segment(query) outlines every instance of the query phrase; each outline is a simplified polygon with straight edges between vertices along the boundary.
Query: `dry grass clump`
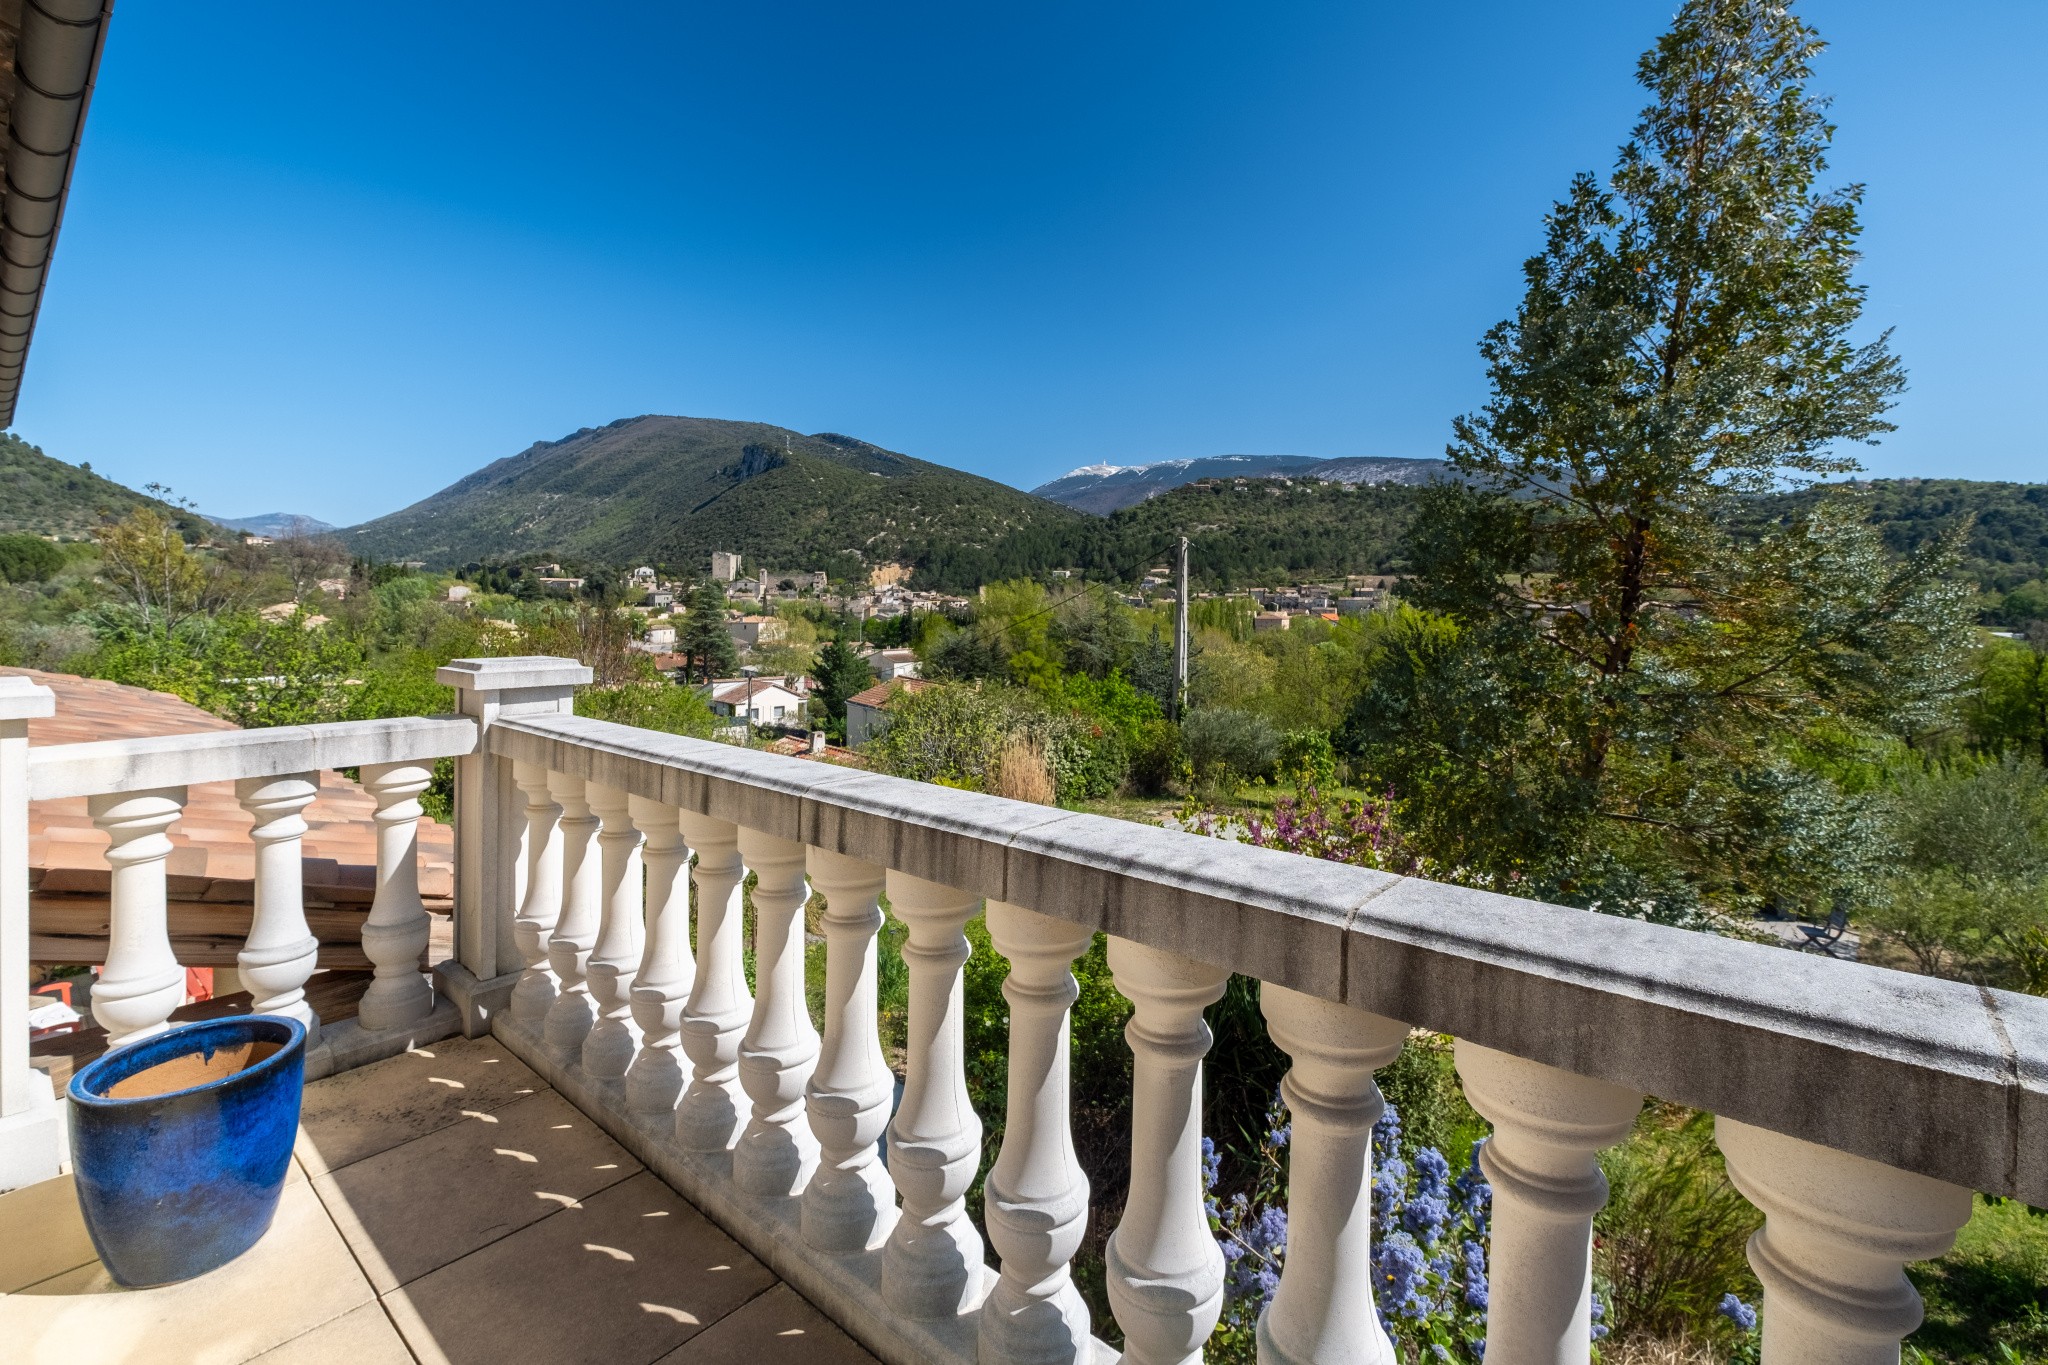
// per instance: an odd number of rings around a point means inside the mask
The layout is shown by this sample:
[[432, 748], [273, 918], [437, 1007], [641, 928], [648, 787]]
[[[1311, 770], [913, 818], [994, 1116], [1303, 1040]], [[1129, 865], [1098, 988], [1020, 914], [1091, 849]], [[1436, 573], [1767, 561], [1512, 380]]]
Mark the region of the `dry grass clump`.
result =
[[1055, 803], [1055, 787], [1042, 745], [1035, 738], [1014, 733], [1004, 741], [987, 787], [991, 794], [1039, 804], [1051, 805]]
[[1636, 1337], [1620, 1341], [1602, 1342], [1600, 1350], [1601, 1365], [1719, 1365], [1721, 1357], [1708, 1345], [1694, 1341], [1682, 1332], [1678, 1337]]

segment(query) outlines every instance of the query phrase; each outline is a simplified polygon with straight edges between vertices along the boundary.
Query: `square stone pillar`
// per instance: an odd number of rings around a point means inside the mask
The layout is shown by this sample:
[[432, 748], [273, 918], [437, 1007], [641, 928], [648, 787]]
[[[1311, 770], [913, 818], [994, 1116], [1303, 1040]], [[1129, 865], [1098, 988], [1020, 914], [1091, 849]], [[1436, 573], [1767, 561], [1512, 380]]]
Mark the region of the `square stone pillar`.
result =
[[438, 990], [460, 1008], [466, 1037], [488, 1034], [491, 1016], [504, 1007], [524, 965], [514, 933], [514, 920], [524, 893], [525, 798], [513, 782], [513, 761], [488, 753], [490, 727], [508, 717], [571, 713], [575, 689], [593, 680], [590, 668], [572, 659], [542, 656], [455, 660], [437, 671], [436, 680], [457, 690], [457, 711], [479, 722], [478, 749], [456, 759], [455, 808], [455, 958], [436, 966]]
[[58, 1176], [66, 1154], [62, 1112], [46, 1075], [30, 1067], [27, 986], [29, 971], [28, 720], [55, 714], [54, 692], [19, 676], [0, 677], [0, 1192]]

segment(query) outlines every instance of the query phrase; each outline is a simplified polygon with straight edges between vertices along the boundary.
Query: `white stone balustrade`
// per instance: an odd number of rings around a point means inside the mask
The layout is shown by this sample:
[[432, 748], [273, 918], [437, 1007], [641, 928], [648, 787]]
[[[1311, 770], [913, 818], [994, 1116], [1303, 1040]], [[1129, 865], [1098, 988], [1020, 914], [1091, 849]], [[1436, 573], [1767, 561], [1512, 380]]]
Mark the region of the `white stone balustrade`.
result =
[[173, 848], [167, 832], [180, 815], [187, 798], [183, 786], [96, 796], [88, 802], [93, 824], [109, 835], [111, 927], [107, 958], [92, 995], [92, 1011], [114, 1047], [162, 1032], [170, 1013], [183, 1002], [185, 973], [173, 954], [168, 935], [166, 861]]
[[744, 971], [742, 893], [745, 871], [738, 848], [738, 830], [734, 824], [684, 812], [680, 818], [680, 830], [696, 854], [697, 951], [695, 976], [681, 1022], [681, 1042], [693, 1072], [675, 1114], [676, 1136], [686, 1151], [727, 1152], [735, 1145], [744, 1119], [738, 1069], [740, 1042], [752, 1012]]
[[804, 845], [741, 827], [737, 840], [744, 863], [757, 874], [753, 895], [756, 999], [738, 1057], [740, 1081], [751, 1102], [751, 1116], [734, 1150], [734, 1176], [741, 1189], [760, 1196], [791, 1197], [800, 1193], [814, 1170], [820, 1149], [804, 1115], [804, 1097], [819, 1051], [819, 1039], [807, 1011], [804, 976], [805, 927], [803, 913], [808, 897]]
[[1372, 1075], [1397, 1057], [1409, 1031], [1408, 1025], [1268, 983], [1261, 988], [1261, 1006], [1273, 1039], [1291, 1060], [1280, 1090], [1291, 1119], [1286, 1257], [1278, 1290], [1257, 1323], [1257, 1348], [1261, 1365], [1394, 1365], [1398, 1358], [1376, 1315], [1371, 1260], [1371, 1129], [1386, 1108]]
[[640, 1047], [625, 1075], [626, 1104], [633, 1112], [665, 1115], [674, 1109], [687, 1081], [680, 1040], [682, 1013], [694, 980], [694, 963], [689, 944], [690, 887], [686, 870], [690, 853], [680, 830], [677, 808], [636, 794], [628, 799], [632, 821], [644, 836], [646, 931], [644, 953], [631, 989], [631, 1013], [640, 1034]]
[[545, 1017], [544, 1034], [550, 1048], [560, 1056], [579, 1055], [596, 1017], [585, 973], [602, 919], [601, 858], [595, 843], [600, 823], [589, 807], [585, 779], [551, 771], [548, 776], [549, 792], [563, 813], [557, 825], [562, 841], [562, 905], [548, 944], [548, 957], [558, 992]]
[[509, 1007], [515, 1017], [537, 1026], [543, 1021], [558, 995], [558, 985], [549, 958], [549, 941], [562, 909], [563, 836], [559, 826], [563, 812], [549, 790], [547, 768], [536, 763], [514, 762], [514, 782], [524, 797], [526, 871], [524, 893], [514, 921], [514, 932], [524, 965], [512, 992]]
[[877, 1025], [877, 947], [884, 919], [879, 900], [884, 888], [883, 868], [811, 847], [807, 862], [812, 886], [827, 899], [820, 927], [827, 944], [825, 1026], [820, 1053], [805, 1098], [810, 1124], [820, 1146], [820, 1164], [802, 1194], [800, 1231], [808, 1245], [830, 1254], [875, 1251], [885, 1243], [897, 1219], [895, 1185], [880, 1158], [879, 1145], [889, 1119], [894, 1080], [885, 1063]]
[[[1072, 962], [1103, 923], [1117, 986], [1132, 1002], [1132, 1181], [1106, 1252], [1107, 1289], [1131, 1365], [1196, 1365], [1220, 1310], [1224, 1266], [1201, 1209], [1203, 1016], [1233, 969], [1263, 980], [1262, 1011], [1291, 1064], [1281, 1092], [1292, 1119], [1285, 1271], [1257, 1330], [1262, 1365], [1390, 1365], [1396, 1356], [1373, 1307], [1370, 1131], [1383, 1106], [1372, 1075], [1399, 1055], [1410, 1022], [1455, 1036], [1465, 1092], [1495, 1130], [1478, 1159], [1493, 1188], [1488, 1362], [1588, 1361], [1591, 1221], [1605, 1196], [1598, 1153], [1625, 1136], [1644, 1090], [1715, 1113], [1731, 1179], [1766, 1215], [1749, 1251], [1762, 1285], [1766, 1365], [1890, 1365], [1921, 1312], [1902, 1267], [1942, 1253], [1970, 1212], [1968, 1186], [2048, 1204], [2048, 1111], [2031, 1079], [2048, 1073], [2048, 1003], [1210, 840], [577, 718], [570, 700], [587, 671], [565, 660], [462, 661], [442, 673], [461, 693], [462, 717], [27, 750], [19, 716], [0, 711], [0, 965], [13, 975], [28, 943], [20, 887], [28, 797], [83, 797], [112, 842], [112, 934], [92, 1007], [118, 1042], [159, 1030], [184, 989], [166, 930], [165, 864], [186, 781], [235, 779], [258, 822], [259, 904], [246, 955], [261, 1000], [300, 1009], [314, 953], [297, 884], [299, 816], [318, 770], [358, 765], [379, 807], [379, 891], [364, 938], [380, 976], [364, 1002], [364, 1027], [419, 1009], [417, 886], [409, 879], [419, 790], [434, 754], [458, 754], [457, 961], [436, 967], [461, 1028], [491, 1033], [880, 1357], [941, 1365], [1078, 1365], [1098, 1352], [1070, 1268], [1088, 1222], [1089, 1179], [1076, 1160], [1066, 1106]], [[986, 896], [992, 944], [1010, 963], [1006, 1134], [985, 1189], [994, 1274], [965, 1206], [983, 1148], [963, 1058], [964, 929]], [[875, 1016], [882, 893], [904, 926], [909, 995], [902, 1100], [895, 1108]], [[804, 1007], [805, 877], [826, 900], [823, 1039]], [[21, 1048], [0, 1038], [0, 1173], [40, 1167], [17, 1160]], [[747, 989], [741, 883], [753, 869], [758, 1001]]]
[[[186, 995], [187, 975], [169, 931], [169, 875], [175, 860], [171, 836], [192, 783], [231, 782], [251, 821], [254, 904], [235, 968], [257, 1011], [298, 1017], [308, 1030], [306, 1065], [309, 1080], [445, 1036], [461, 1025], [453, 1010], [439, 1010], [419, 964], [430, 936], [416, 881], [418, 801], [436, 758], [474, 754], [480, 735], [476, 720], [458, 717], [406, 718], [29, 746], [26, 721], [58, 710], [52, 690], [18, 678], [0, 678], [0, 979], [23, 983], [31, 973], [31, 917], [29, 811], [32, 802], [84, 799], [89, 816], [109, 840], [108, 938], [90, 1009], [116, 1046], [161, 1033]], [[303, 883], [304, 810], [316, 798], [321, 771], [358, 768], [375, 803], [375, 895], [362, 931], [363, 951], [377, 970], [355, 1017], [325, 1029], [305, 995], [321, 949], [307, 922]], [[47, 1073], [29, 1069], [24, 995], [0, 991], [0, 1191], [50, 1176], [64, 1158], [62, 1127]]]
[[616, 788], [589, 783], [585, 798], [602, 824], [597, 840], [600, 855], [599, 900], [601, 915], [599, 931], [584, 969], [594, 1020], [581, 1048], [581, 1063], [586, 1073], [604, 1080], [622, 1079], [638, 1050], [639, 1039], [631, 1008], [632, 979], [644, 950], [644, 916], [642, 858], [643, 834], [633, 821], [627, 793]]
[[403, 1027], [421, 1022], [433, 1009], [433, 991], [420, 965], [430, 939], [430, 923], [418, 889], [418, 823], [423, 813], [418, 797], [432, 782], [432, 767], [416, 763], [366, 765], [361, 771], [362, 784], [376, 802], [377, 873], [372, 908], [362, 932], [363, 949], [375, 967], [375, 977], [358, 1003], [358, 1020], [365, 1029], [378, 1030]]
[[1607, 1199], [1608, 1185], [1598, 1163], [1598, 1152], [1626, 1139], [1644, 1098], [1637, 1092], [1459, 1040], [1455, 1054], [1466, 1098], [1495, 1128], [1479, 1155], [1481, 1167], [1493, 1190], [1488, 1274], [1490, 1303], [1486, 1358], [1497, 1365], [1558, 1365], [1591, 1360], [1592, 1221]]
[[1762, 1365], [1897, 1365], [1901, 1340], [1921, 1324], [1924, 1305], [1903, 1271], [1906, 1263], [1936, 1258], [1949, 1250], [1972, 1211], [1970, 1190], [1725, 1118], [1717, 1119], [1716, 1136], [1732, 1183], [1765, 1214], [1765, 1225], [1751, 1236], [1747, 1255], [1763, 1289]]
[[973, 895], [890, 870], [886, 879], [891, 906], [909, 931], [902, 953], [908, 969], [909, 1008], [904, 1092], [888, 1131], [890, 1172], [902, 1196], [901, 1214], [883, 1250], [882, 1296], [889, 1309], [912, 1319], [949, 1319], [977, 1308], [987, 1292], [982, 1241], [966, 1212], [965, 1197], [980, 1163], [982, 1125], [969, 1102], [964, 1069], [962, 968], [971, 952], [963, 930], [979, 902]]
[[255, 846], [254, 915], [247, 941], [237, 960], [240, 977], [253, 996], [253, 1012], [294, 1017], [306, 1026], [308, 1047], [319, 1041], [321, 1020], [305, 1000], [304, 985], [317, 967], [318, 941], [310, 932], [304, 915], [302, 842], [307, 826], [300, 812], [317, 797], [317, 773], [251, 778], [237, 782], [237, 799], [256, 820], [250, 836]]
[[1221, 1313], [1225, 1270], [1223, 1254], [1208, 1226], [1204, 1205], [1202, 1158], [1203, 1061], [1213, 1041], [1202, 1012], [1223, 995], [1229, 972], [1112, 936], [1107, 949], [1116, 988], [1133, 1003], [1134, 1014], [1124, 1033], [1133, 1053], [1131, 1178], [1123, 1215], [1105, 1249], [1108, 1295], [1126, 1339], [1124, 1358], [1132, 1365], [1196, 1365]]
[[985, 1223], [1001, 1259], [1001, 1271], [981, 1315], [980, 1356], [985, 1365], [1066, 1365], [1090, 1358], [1090, 1314], [1071, 1278], [1071, 1263], [1087, 1227], [1090, 1186], [1073, 1150], [1069, 1106], [1070, 1012], [1079, 990], [1069, 964], [1089, 947], [1091, 935], [1085, 927], [993, 900], [985, 908], [993, 944], [1012, 964], [1002, 990], [1010, 1006], [1010, 1039], [1005, 1130], [1001, 1150], [985, 1182]]

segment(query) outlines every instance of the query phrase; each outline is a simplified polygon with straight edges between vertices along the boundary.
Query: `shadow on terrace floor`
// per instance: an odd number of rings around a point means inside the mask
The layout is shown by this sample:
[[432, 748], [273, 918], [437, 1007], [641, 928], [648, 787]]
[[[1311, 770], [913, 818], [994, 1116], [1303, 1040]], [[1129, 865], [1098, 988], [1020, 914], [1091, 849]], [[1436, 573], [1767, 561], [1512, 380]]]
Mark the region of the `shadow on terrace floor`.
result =
[[264, 1365], [405, 1365], [409, 1362], [666, 1365], [872, 1365], [872, 1358], [494, 1041], [454, 1039], [308, 1086], [297, 1153], [273, 1228], [255, 1248], [227, 1267], [183, 1284], [136, 1292], [117, 1289], [94, 1257], [67, 1178], [0, 1196], [0, 1338], [9, 1362]]

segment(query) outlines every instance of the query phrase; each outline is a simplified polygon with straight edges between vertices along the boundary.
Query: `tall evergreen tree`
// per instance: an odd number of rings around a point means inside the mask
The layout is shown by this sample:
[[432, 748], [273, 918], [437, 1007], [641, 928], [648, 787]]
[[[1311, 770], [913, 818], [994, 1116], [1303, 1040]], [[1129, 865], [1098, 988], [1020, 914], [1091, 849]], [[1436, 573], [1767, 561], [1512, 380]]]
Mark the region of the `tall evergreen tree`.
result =
[[1415, 602], [1442, 619], [1409, 623], [1405, 650], [1362, 701], [1351, 732], [1371, 766], [1396, 786], [1411, 824], [1441, 860], [1489, 876], [1521, 875], [1542, 894], [1612, 907], [1827, 899], [1852, 884], [1865, 841], [1858, 816], [1825, 776], [1824, 751], [1878, 726], [1920, 726], [1944, 701], [1964, 619], [1961, 595], [1944, 581], [1953, 542], [1893, 565], [1849, 498], [1823, 497], [1807, 513], [1760, 526], [1739, 513], [1756, 494], [1856, 468], [1841, 444], [1875, 440], [1904, 377], [1886, 334], [1860, 345], [1851, 339], [1865, 296], [1852, 280], [1861, 187], [1821, 188], [1832, 128], [1807, 83], [1820, 40], [1781, 0], [1689, 0], [1637, 70], [1652, 99], [1606, 182], [1581, 174], [1548, 217], [1544, 249], [1525, 263], [1525, 298], [1481, 343], [1493, 394], [1483, 411], [1457, 420], [1448, 454], [1459, 480], [1430, 490], [1411, 533]]
[[819, 702], [827, 717], [830, 728], [842, 735], [847, 706], [847, 699], [873, 685], [875, 676], [867, 662], [841, 638], [836, 638], [822, 647], [813, 670]]
[[737, 654], [727, 627], [727, 606], [724, 594], [716, 582], [706, 580], [692, 589], [683, 625], [678, 634], [678, 648], [685, 656], [685, 674], [706, 683], [718, 677], [732, 675], [738, 668]]

